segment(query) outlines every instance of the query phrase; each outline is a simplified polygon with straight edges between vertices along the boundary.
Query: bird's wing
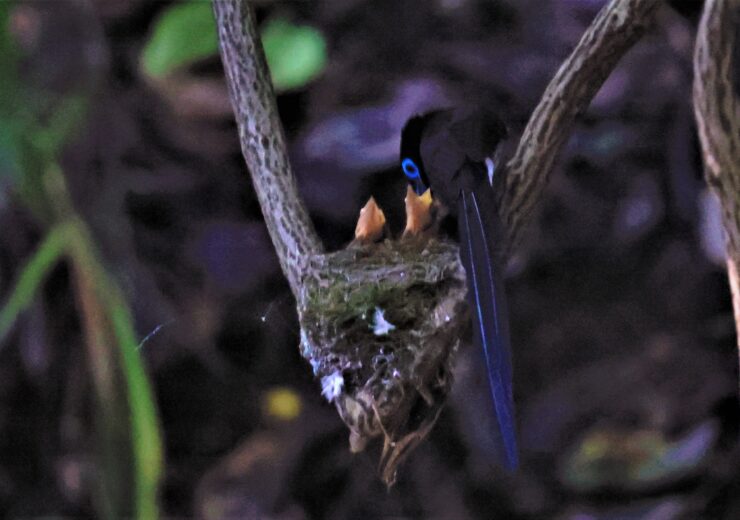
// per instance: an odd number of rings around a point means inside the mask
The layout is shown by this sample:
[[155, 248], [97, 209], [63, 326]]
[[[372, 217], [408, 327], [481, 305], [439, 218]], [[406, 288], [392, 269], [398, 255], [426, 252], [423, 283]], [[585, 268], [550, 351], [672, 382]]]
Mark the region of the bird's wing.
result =
[[448, 126], [450, 136], [457, 147], [464, 151], [468, 159], [475, 162], [482, 162], [493, 155], [499, 144], [507, 135], [506, 127], [499, 117], [494, 113], [479, 107], [471, 108], [462, 108], [454, 111], [450, 118]]
[[502, 458], [509, 469], [516, 469], [518, 462], [512, 390], [512, 376], [507, 315], [504, 290], [497, 258], [492, 249], [490, 240], [496, 238], [488, 230], [496, 229], [495, 224], [499, 218], [494, 204], [479, 205], [475, 191], [462, 189], [458, 201], [458, 223], [461, 247], [461, 257], [468, 276], [468, 299], [471, 306], [475, 343], [479, 345], [484, 359], [498, 427], [497, 437]]

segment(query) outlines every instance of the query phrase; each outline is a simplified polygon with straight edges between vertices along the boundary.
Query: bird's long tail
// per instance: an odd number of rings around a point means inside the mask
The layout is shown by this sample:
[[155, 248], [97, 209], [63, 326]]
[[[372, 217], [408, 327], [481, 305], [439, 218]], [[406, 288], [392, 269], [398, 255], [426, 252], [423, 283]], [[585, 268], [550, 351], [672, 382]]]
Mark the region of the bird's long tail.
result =
[[475, 342], [483, 353], [499, 432], [494, 432], [502, 459], [508, 469], [516, 469], [518, 462], [512, 389], [512, 375], [507, 312], [499, 258], [493, 250], [491, 240], [502, 238], [491, 234], [493, 230], [502, 228], [495, 205], [491, 203], [479, 204], [479, 200], [474, 191], [462, 190], [458, 202], [458, 223], [461, 247], [461, 258], [467, 273], [468, 285], [468, 299], [471, 307]]

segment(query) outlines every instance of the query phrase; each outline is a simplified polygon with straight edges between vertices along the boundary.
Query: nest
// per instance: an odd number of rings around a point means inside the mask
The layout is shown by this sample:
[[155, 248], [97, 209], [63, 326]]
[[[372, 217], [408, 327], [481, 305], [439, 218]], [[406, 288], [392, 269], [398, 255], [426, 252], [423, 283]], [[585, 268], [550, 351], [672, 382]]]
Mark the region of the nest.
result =
[[383, 449], [379, 470], [381, 478], [389, 485], [394, 482], [397, 468], [434, 425], [451, 386], [451, 366], [467, 316], [465, 273], [459, 259], [457, 246], [450, 242], [433, 240], [427, 241], [387, 241], [312, 257], [299, 302], [302, 354], [312, 366], [315, 376], [321, 380], [324, 396], [335, 404], [341, 417], [350, 430], [350, 447], [353, 452], [361, 452], [372, 438], [383, 437]]

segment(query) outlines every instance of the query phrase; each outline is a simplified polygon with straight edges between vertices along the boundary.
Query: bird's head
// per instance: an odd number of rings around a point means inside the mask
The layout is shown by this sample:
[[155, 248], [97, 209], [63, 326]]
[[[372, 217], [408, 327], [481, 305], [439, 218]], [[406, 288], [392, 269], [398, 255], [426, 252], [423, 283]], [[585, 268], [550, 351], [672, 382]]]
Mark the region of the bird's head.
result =
[[414, 116], [408, 120], [402, 131], [401, 138], [401, 168], [409, 183], [417, 195], [421, 196], [428, 190], [430, 186], [421, 155], [421, 142], [423, 133], [428, 120], [432, 113]]

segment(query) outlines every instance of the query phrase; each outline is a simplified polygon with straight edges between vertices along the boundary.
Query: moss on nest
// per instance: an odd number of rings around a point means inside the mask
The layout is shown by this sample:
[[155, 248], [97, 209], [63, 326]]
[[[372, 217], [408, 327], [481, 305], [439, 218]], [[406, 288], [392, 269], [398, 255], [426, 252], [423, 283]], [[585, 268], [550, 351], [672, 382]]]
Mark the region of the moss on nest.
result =
[[[353, 450], [360, 451], [371, 437], [383, 435], [385, 443], [381, 471], [385, 480], [391, 483], [397, 465], [426, 434], [433, 424], [449, 389], [452, 357], [459, 342], [460, 329], [467, 316], [465, 303], [465, 273], [459, 261], [457, 247], [451, 242], [433, 240], [426, 242], [385, 242], [313, 257], [309, 260], [311, 276], [304, 280], [299, 309], [302, 332], [301, 350], [322, 382], [325, 396], [336, 404], [340, 414], [352, 432], [351, 441]], [[380, 318], [388, 322], [386, 327], [377, 327]]]

